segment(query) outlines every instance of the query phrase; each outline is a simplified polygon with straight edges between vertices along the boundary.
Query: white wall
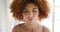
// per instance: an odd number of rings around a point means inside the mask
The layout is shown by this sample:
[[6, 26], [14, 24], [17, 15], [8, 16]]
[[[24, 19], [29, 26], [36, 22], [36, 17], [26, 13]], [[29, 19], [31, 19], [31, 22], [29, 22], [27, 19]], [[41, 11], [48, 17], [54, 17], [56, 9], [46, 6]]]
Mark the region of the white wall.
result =
[[6, 4], [5, 0], [0, 0], [0, 32], [5, 32], [6, 30], [5, 31], [6, 25], [6, 17], [5, 19], [6, 16], [6, 12], [5, 14], [6, 10]]
[[60, 0], [55, 0], [55, 21], [54, 28], [54, 32], [60, 32]]

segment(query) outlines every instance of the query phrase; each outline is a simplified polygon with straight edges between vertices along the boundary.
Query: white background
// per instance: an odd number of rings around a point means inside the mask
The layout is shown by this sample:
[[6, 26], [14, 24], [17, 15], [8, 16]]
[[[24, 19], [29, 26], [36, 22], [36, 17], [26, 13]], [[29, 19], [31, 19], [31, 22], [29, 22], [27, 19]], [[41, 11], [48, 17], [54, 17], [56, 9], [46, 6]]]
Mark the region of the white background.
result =
[[[12, 1], [13, 0], [0, 0], [0, 32], [12, 32], [12, 30], [13, 26], [18, 24], [20, 22], [18, 22], [12, 18], [12, 16], [10, 12], [9, 6]], [[60, 32], [60, 29], [59, 31], [60, 28], [58, 27], [60, 27], [59, 23], [60, 24], [59, 20], [60, 22], [60, 13], [59, 15], [60, 11], [60, 3], [59, 5], [60, 1], [60, 0], [48, 0], [46, 1], [50, 1], [49, 2], [51, 6], [50, 9], [51, 7], [50, 13], [48, 18], [44, 20], [41, 21], [43, 21], [42, 24], [49, 28], [51, 32]]]

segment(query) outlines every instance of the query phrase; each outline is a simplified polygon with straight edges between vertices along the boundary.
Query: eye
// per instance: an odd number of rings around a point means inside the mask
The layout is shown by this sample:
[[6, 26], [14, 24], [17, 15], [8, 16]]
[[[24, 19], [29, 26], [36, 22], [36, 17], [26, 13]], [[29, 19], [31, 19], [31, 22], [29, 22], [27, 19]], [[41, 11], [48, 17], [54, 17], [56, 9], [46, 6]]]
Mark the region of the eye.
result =
[[38, 12], [35, 10], [31, 11], [34, 12]]
[[31, 12], [37, 12], [39, 10], [37, 8], [33, 8], [33, 11]]
[[27, 12], [29, 11], [25, 11], [23, 12]]
[[36, 12], [38, 11], [34, 11], [32, 12]]

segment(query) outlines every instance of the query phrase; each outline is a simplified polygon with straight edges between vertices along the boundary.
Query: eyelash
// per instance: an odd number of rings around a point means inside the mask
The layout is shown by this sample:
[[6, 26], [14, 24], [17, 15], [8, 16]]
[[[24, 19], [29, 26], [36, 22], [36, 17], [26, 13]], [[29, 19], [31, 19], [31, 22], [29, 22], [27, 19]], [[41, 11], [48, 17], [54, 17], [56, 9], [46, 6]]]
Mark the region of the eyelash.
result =
[[31, 11], [34, 12], [38, 12], [36, 11]]
[[[26, 12], [30, 12], [28, 11], [23, 11]], [[37, 11], [33, 11], [31, 12], [35, 12]]]

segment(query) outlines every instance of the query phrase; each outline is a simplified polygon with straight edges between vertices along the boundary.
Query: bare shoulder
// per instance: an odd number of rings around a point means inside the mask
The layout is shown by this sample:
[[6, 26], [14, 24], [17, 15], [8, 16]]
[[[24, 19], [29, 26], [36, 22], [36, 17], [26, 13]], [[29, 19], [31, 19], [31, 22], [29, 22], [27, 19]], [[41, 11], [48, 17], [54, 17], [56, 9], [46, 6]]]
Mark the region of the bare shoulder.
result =
[[44, 26], [44, 32], [50, 32], [50, 30], [48, 28]]
[[24, 25], [22, 24], [17, 24], [19, 25], [15, 25], [13, 28], [12, 32], [20, 32], [24, 27]]

